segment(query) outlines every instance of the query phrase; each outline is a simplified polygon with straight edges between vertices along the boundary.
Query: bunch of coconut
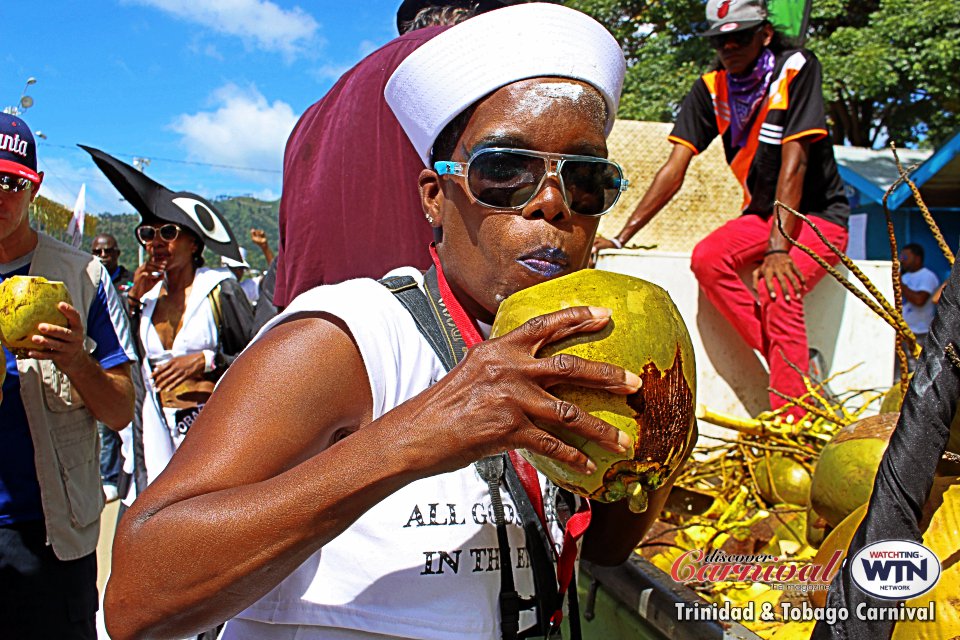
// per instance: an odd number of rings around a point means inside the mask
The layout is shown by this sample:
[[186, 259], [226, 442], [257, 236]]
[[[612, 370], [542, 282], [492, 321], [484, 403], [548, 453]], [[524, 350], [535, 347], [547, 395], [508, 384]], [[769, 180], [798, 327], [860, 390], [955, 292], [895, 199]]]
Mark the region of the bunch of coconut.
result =
[[647, 494], [661, 487], [677, 468], [695, 433], [695, 372], [694, 353], [687, 328], [669, 295], [661, 287], [634, 277], [597, 270], [584, 270], [519, 291], [501, 303], [491, 333], [493, 337], [507, 333], [533, 317], [575, 306], [607, 307], [613, 311], [609, 324], [602, 331], [578, 334], [540, 349], [541, 358], [563, 353], [614, 364], [638, 374], [643, 382], [638, 392], [627, 396], [570, 385], [551, 387], [552, 394], [576, 405], [632, 436], [632, 447], [620, 455], [612, 453], [572, 433], [541, 425], [564, 441], [583, 450], [598, 467], [592, 475], [581, 474], [550, 459], [524, 450], [520, 453], [554, 483], [580, 495], [605, 503], [628, 499], [631, 510], [642, 513], [647, 507]]
[[61, 302], [71, 303], [71, 298], [63, 282], [49, 281], [42, 277], [26, 276], [12, 276], [0, 283], [0, 343], [18, 358], [25, 358], [28, 352], [37, 348], [32, 341], [33, 336], [38, 335], [38, 326], [42, 323], [67, 327], [67, 318], [59, 310], [57, 305]]

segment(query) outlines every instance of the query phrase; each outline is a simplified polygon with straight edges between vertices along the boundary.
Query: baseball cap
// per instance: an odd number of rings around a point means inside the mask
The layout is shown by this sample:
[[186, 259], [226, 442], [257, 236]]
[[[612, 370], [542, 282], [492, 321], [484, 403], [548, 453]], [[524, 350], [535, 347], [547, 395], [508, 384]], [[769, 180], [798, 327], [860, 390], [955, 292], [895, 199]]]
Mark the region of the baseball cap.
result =
[[0, 172], [16, 175], [29, 180], [36, 184], [40, 183], [41, 179], [37, 171], [37, 162], [36, 145], [33, 135], [28, 126], [23, 120], [13, 115], [0, 113]]
[[221, 257], [221, 265], [225, 267], [234, 268], [245, 268], [249, 270], [250, 266], [247, 261], [247, 250], [243, 247], [239, 247], [240, 257], [241, 255], [241, 261], [234, 260], [225, 256]]
[[709, 0], [706, 6], [706, 17], [709, 26], [708, 30], [698, 35], [707, 37], [740, 31], [758, 26], [767, 20], [767, 10], [765, 0]]

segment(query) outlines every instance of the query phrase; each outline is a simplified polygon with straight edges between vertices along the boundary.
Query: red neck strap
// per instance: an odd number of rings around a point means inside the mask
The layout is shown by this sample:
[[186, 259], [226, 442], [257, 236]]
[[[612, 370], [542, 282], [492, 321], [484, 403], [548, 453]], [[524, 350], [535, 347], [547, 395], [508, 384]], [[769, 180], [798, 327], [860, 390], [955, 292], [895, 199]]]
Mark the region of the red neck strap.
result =
[[437, 274], [438, 285], [442, 299], [450, 315], [461, 334], [467, 347], [472, 347], [484, 340], [475, 323], [475, 319], [469, 315], [459, 302], [449, 286], [442, 269], [435, 244], [431, 243], [430, 252]]
[[[564, 594], [569, 586], [573, 574], [577, 550], [577, 542], [590, 524], [591, 514], [589, 500], [583, 498], [581, 502], [580, 510], [571, 517], [565, 529], [562, 550], [558, 559], [558, 578], [560, 595]], [[430, 252], [437, 274], [438, 285], [444, 305], [460, 332], [468, 348], [482, 342], [483, 338], [476, 327], [474, 319], [470, 316], [455, 297], [447, 282], [442, 269], [435, 244], [431, 244]], [[546, 521], [542, 496], [536, 471], [531, 465], [513, 450], [509, 455], [517, 472], [518, 476], [548, 535], [549, 529]], [[551, 616], [558, 625], [563, 613], [558, 611]]]

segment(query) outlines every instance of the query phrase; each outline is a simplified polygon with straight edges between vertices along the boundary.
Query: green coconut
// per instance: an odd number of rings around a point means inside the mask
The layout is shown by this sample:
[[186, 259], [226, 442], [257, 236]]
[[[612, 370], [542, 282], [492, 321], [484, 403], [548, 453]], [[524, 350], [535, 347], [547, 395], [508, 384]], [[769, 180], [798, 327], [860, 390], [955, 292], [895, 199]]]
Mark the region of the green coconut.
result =
[[835, 527], [858, 507], [869, 500], [877, 470], [898, 418], [898, 414], [878, 414], [861, 420], [841, 429], [827, 445], [822, 449], [813, 474], [810, 490], [810, 505], [830, 526]]
[[71, 299], [64, 283], [33, 276], [13, 276], [0, 283], [0, 342], [17, 357], [26, 357], [27, 352], [37, 347], [31, 340], [38, 332], [38, 326], [43, 323], [66, 327], [68, 323], [66, 318], [57, 307], [59, 302], [71, 303]]
[[802, 464], [792, 458], [775, 454], [761, 460], [754, 469], [758, 490], [763, 499], [770, 503], [784, 503], [802, 506], [808, 506], [811, 481], [811, 475]]
[[578, 334], [540, 350], [541, 358], [565, 352], [587, 359], [615, 364], [638, 374], [643, 381], [638, 393], [621, 395], [569, 385], [552, 386], [551, 393], [574, 404], [630, 435], [633, 444], [624, 454], [614, 454], [569, 431], [558, 432], [553, 425], [540, 425], [588, 455], [598, 468], [592, 475], [579, 473], [551, 459], [524, 450], [520, 453], [556, 484], [578, 494], [606, 503], [630, 498], [630, 508], [639, 513], [646, 509], [646, 493], [660, 488], [677, 468], [695, 431], [695, 360], [689, 334], [678, 310], [664, 289], [638, 278], [603, 271], [583, 270], [515, 293], [501, 304], [491, 332], [494, 337], [507, 333], [534, 317], [573, 306], [597, 306], [612, 309], [612, 321], [600, 332]]

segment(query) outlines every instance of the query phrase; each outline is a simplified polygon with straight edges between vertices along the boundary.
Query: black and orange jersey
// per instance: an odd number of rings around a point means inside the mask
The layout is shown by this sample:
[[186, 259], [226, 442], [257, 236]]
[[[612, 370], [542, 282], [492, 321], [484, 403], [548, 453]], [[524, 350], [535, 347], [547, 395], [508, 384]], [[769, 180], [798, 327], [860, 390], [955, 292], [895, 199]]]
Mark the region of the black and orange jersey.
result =
[[722, 137], [727, 161], [744, 190], [743, 213], [767, 217], [772, 214], [781, 162], [781, 145], [786, 142], [808, 137], [810, 141], [808, 163], [799, 211], [845, 225], [850, 211], [827, 131], [821, 81], [821, 67], [815, 56], [807, 50], [786, 50], [777, 56], [769, 89], [749, 126], [750, 132], [744, 147], [733, 147], [731, 142], [730, 107], [727, 96], [726, 71], [711, 71], [698, 79], [684, 100], [676, 123], [669, 137], [670, 142], [685, 145], [696, 153], [702, 152], [718, 134]]

